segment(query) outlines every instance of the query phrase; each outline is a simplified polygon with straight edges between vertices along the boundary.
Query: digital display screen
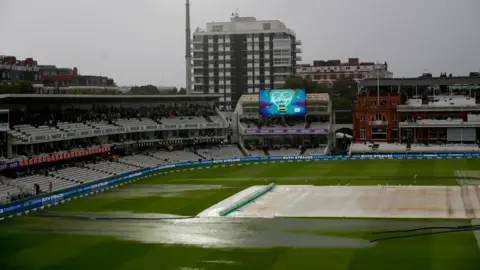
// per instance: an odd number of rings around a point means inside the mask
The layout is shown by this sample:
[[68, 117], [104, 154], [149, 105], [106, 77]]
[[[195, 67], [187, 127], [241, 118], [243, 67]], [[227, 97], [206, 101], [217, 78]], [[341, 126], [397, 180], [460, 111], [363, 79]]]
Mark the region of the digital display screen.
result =
[[260, 114], [268, 116], [283, 115], [306, 115], [306, 93], [305, 89], [274, 89], [270, 90], [264, 89], [260, 89], [259, 94], [259, 106]]

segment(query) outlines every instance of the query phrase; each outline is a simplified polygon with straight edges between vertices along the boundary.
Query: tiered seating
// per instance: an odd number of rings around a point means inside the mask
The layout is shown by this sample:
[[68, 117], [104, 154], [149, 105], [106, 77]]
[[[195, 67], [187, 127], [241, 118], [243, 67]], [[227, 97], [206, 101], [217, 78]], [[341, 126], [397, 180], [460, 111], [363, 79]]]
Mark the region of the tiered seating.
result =
[[59, 122], [57, 125], [59, 129], [65, 131], [65, 132], [74, 131], [80, 131], [91, 130], [91, 127], [85, 124], [81, 123], [73, 123], [63, 122]]
[[224, 146], [220, 147], [212, 148], [208, 149], [204, 149], [198, 150], [199, 153], [205, 156], [210, 159], [212, 158], [215, 159], [224, 159], [238, 157], [244, 157], [243, 153], [239, 150], [237, 146]]
[[287, 149], [283, 148], [282, 149], [276, 150], [268, 150], [270, 156], [293, 156], [301, 154], [299, 149], [291, 148]]
[[90, 164], [86, 165], [86, 167], [95, 171], [101, 172], [106, 174], [105, 178], [113, 175], [117, 175], [133, 171], [140, 169], [139, 168], [132, 165], [124, 164], [116, 162], [100, 162], [102, 163], [94, 164]]
[[265, 156], [265, 155], [264, 151], [260, 150], [249, 150], [250, 156], [254, 157], [258, 157]]
[[222, 124], [226, 123], [220, 116], [216, 115], [217, 116], [210, 116], [210, 118], [213, 122], [217, 123], [221, 123]]
[[175, 151], [171, 152], [163, 151], [158, 151], [160, 152], [151, 153], [151, 155], [158, 159], [162, 161], [164, 160], [168, 160], [169, 161], [165, 163], [171, 163], [185, 161], [197, 161], [200, 157], [193, 153], [188, 151]]
[[318, 147], [316, 148], [310, 148], [306, 149], [306, 152], [305, 150], [304, 155], [324, 155], [326, 150], [326, 147]]
[[108, 124], [108, 122], [90, 122], [88, 123], [91, 127], [102, 130], [108, 129], [114, 127], [113, 125]]
[[90, 170], [83, 168], [74, 167], [70, 167], [70, 168], [63, 169], [58, 171], [58, 173], [53, 173], [55, 177], [55, 178], [65, 180], [75, 184], [86, 183], [97, 181], [99, 180], [110, 176], [109, 174], [102, 172]]
[[190, 116], [188, 117], [179, 117], [167, 118], [163, 118], [160, 120], [159, 121], [163, 124], [187, 124], [185, 123], [193, 124], [197, 124], [208, 123], [208, 122], [204, 117], [200, 117]]
[[126, 127], [132, 127], [143, 125], [158, 125], [158, 123], [150, 119], [146, 118], [140, 118], [142, 119], [135, 118], [132, 118], [128, 119], [118, 119], [115, 123], [121, 126]]
[[142, 155], [134, 155], [132, 156], [126, 156], [120, 159], [120, 161], [122, 161], [126, 163], [129, 163], [136, 166], [140, 166], [143, 168], [145, 168], [158, 165], [158, 164], [163, 163], [158, 159], [153, 157]]
[[[33, 175], [25, 177], [14, 180], [25, 184], [33, 189], [33, 185], [37, 183], [40, 187], [41, 192], [49, 192], [49, 187], [51, 181], [52, 185], [53, 191], [59, 190], [77, 185], [78, 183], [59, 178], [54, 178], [49, 176], [39, 175]], [[59, 170], [60, 174], [61, 170]]]
[[6, 185], [2, 184], [0, 184], [0, 204], [2, 203], [6, 203], [10, 202], [9, 194], [12, 195], [12, 194], [16, 194], [20, 192], [20, 189]]
[[429, 145], [427, 146], [423, 144], [412, 144], [409, 150], [406, 144], [392, 143], [376, 143], [377, 147], [372, 147], [373, 145], [371, 143], [367, 144], [356, 143], [351, 145], [350, 150], [352, 154], [361, 154], [384, 153], [453, 153], [476, 152], [480, 152], [480, 148], [476, 145], [447, 144], [445, 145]]
[[452, 144], [440, 145], [429, 145], [427, 146], [423, 144], [415, 144], [417, 145], [412, 145], [410, 150], [407, 149], [407, 152], [414, 153], [453, 153], [476, 152], [480, 152], [480, 148], [476, 145], [472, 144], [473, 145]]
[[16, 125], [18, 126], [14, 126], [12, 131], [9, 131], [11, 135], [23, 140], [27, 140], [29, 138], [27, 137], [42, 135], [52, 135], [62, 133], [64, 132], [54, 127], [44, 126], [40, 126], [36, 127], [29, 125]]
[[[439, 96], [434, 96], [434, 100], [428, 102], [428, 106], [435, 107], [443, 107], [460, 106], [467, 107], [472, 106], [476, 106], [475, 98], [471, 98], [467, 96], [455, 95], [449, 96], [445, 95]], [[422, 106], [422, 99], [414, 98], [410, 99], [408, 99], [408, 100], [405, 105], [405, 106], [414, 107], [418, 107]]]

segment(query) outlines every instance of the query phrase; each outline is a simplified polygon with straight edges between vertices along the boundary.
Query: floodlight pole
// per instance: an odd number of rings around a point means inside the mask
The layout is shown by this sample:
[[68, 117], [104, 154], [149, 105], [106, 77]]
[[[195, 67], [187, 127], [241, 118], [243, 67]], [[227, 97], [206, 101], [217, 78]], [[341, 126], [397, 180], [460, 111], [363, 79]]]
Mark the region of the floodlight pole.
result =
[[186, 0], [186, 53], [185, 57], [186, 65], [186, 92], [189, 96], [192, 92], [192, 65], [191, 44], [191, 39], [190, 18], [190, 4], [189, 0]]

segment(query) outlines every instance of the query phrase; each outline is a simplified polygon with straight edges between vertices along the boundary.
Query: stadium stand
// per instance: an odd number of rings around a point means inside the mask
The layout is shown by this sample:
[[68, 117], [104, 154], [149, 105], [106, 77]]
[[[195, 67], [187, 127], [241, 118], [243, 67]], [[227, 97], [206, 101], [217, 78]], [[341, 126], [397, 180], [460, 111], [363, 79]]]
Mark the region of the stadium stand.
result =
[[[38, 185], [41, 193], [55, 191], [74, 186], [92, 182], [156, 165], [184, 161], [197, 161], [204, 158], [192, 149], [209, 147], [213, 150], [229, 138], [228, 129], [230, 122], [215, 108], [218, 97], [213, 95], [177, 96], [112, 96], [90, 95], [26, 95], [10, 94], [1, 96], [0, 109], [9, 113], [7, 130], [4, 137], [9, 139], [1, 144], [0, 159], [0, 202], [4, 203], [35, 195], [34, 185]], [[225, 149], [210, 152], [215, 157], [223, 157], [235, 152]], [[242, 153], [236, 148], [236, 154]]]
[[271, 149], [267, 150], [270, 156], [292, 156], [299, 155], [301, 151], [300, 149], [292, 148], [281, 148], [279, 149]]
[[317, 146], [319, 147], [311, 148], [307, 148], [304, 153], [303, 155], [322, 155], [326, 154], [327, 147], [325, 146]]
[[119, 159], [119, 161], [136, 166], [140, 167], [145, 168], [161, 164], [163, 163], [157, 158], [150, 156], [139, 154], [140, 155], [124, 156], [125, 157]]
[[207, 149], [201, 149], [196, 151], [200, 153], [200, 154], [204, 156], [208, 159], [223, 159], [235, 157], [244, 157], [243, 153], [239, 150], [237, 146], [218, 146], [220, 147], [216, 147]]
[[476, 106], [475, 99], [468, 96], [458, 95], [438, 95], [433, 98], [429, 99], [427, 104], [423, 104], [422, 98], [411, 98], [406, 101], [405, 105], [409, 107], [421, 107], [427, 105], [431, 107], [450, 107], [455, 106], [468, 107], [472, 107]]
[[166, 151], [160, 151], [152, 153], [150, 155], [156, 158], [164, 163], [171, 163], [185, 161], [197, 161], [200, 157], [194, 153], [186, 150], [182, 150], [180, 151], [172, 151], [174, 152]]
[[377, 143], [356, 143], [351, 145], [350, 150], [351, 154], [368, 154], [381, 153], [385, 154], [400, 153], [457, 153], [476, 152], [480, 152], [480, 148], [476, 145], [447, 144], [441, 145], [435, 145], [413, 144], [387, 143], [375, 142]]

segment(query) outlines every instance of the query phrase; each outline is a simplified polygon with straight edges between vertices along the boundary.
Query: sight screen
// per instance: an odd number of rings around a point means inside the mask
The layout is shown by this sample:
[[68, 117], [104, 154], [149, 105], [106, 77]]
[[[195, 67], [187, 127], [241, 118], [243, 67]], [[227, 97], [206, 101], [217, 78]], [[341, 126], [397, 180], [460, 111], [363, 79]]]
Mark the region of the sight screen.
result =
[[259, 94], [259, 107], [261, 115], [273, 116], [278, 115], [306, 115], [306, 94], [305, 89], [276, 89], [270, 90], [264, 89], [260, 89]]

